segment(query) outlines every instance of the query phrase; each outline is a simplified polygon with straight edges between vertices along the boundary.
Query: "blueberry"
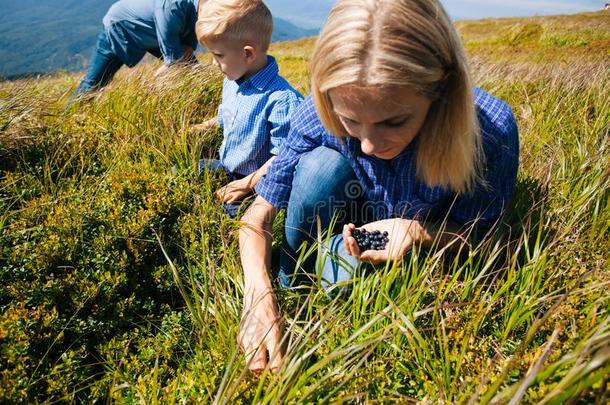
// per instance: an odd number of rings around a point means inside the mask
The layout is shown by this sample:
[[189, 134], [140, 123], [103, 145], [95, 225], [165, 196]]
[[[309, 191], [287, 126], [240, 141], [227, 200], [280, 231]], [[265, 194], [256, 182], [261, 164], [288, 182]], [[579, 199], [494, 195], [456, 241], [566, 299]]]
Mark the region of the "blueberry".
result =
[[384, 250], [386, 245], [389, 241], [389, 235], [387, 231], [382, 233], [382, 232], [377, 230], [369, 232], [364, 229], [356, 229], [352, 232], [352, 236], [355, 238], [359, 248], [361, 251], [372, 250], [378, 251]]

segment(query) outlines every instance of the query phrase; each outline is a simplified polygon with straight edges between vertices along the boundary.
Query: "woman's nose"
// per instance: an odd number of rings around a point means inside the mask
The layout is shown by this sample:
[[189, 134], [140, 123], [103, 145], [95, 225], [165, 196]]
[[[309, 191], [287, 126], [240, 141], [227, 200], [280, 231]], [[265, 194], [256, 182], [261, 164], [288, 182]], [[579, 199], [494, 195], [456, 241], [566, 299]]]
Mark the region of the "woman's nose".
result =
[[371, 155], [382, 150], [383, 144], [381, 141], [379, 136], [376, 136], [373, 132], [375, 131], [364, 130], [360, 137], [361, 149], [363, 153], [367, 155]]

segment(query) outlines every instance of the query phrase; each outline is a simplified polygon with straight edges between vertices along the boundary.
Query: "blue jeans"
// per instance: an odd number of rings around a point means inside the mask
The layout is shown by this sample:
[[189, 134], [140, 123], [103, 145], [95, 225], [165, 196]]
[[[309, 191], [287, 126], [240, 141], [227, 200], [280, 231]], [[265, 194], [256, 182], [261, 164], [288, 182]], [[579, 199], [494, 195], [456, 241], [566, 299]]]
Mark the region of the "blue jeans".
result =
[[[243, 178], [245, 176], [228, 171], [220, 162], [220, 160], [214, 159], [203, 159], [199, 161], [199, 173], [206, 171], [219, 174], [224, 173], [230, 182]], [[245, 211], [252, 201], [252, 193], [231, 204], [223, 204], [223, 212], [231, 218], [236, 218], [240, 212]]]
[[[296, 168], [286, 214], [283, 243], [280, 258], [279, 282], [284, 289], [304, 282], [317, 280], [316, 268], [320, 271], [322, 287], [328, 289], [338, 283], [351, 280], [360, 263], [345, 251], [341, 232], [343, 224], [352, 222], [357, 224], [363, 221], [368, 222], [369, 213], [359, 212], [365, 208], [363, 192], [354, 172], [346, 158], [336, 151], [322, 146], [302, 156]], [[299, 256], [317, 240], [317, 218], [319, 218], [321, 230], [329, 232], [330, 238], [326, 238], [321, 249], [322, 255], [311, 254], [306, 260], [298, 261]]]
[[[98, 35], [96, 45], [92, 53], [88, 69], [85, 76], [80, 83], [73, 95], [73, 96], [93, 90], [99, 89], [107, 85], [112, 79], [117, 72], [124, 64], [112, 50], [111, 46], [106, 33], [103, 27]], [[147, 49], [147, 52], [159, 59], [164, 58], [159, 48]], [[189, 63], [198, 63], [194, 55]]]
[[123, 63], [114, 53], [108, 40], [106, 32], [103, 28], [98, 36], [96, 45], [93, 51], [86, 74], [74, 93], [76, 95], [100, 88], [106, 85], [114, 76], [118, 70], [122, 67]]

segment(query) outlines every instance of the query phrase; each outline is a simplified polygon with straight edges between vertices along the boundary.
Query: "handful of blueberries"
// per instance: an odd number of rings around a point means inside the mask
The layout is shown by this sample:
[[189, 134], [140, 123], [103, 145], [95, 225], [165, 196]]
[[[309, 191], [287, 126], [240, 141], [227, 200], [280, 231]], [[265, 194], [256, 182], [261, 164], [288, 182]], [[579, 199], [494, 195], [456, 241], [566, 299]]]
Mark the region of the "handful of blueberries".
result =
[[376, 251], [384, 250], [389, 240], [387, 231], [382, 233], [379, 231], [368, 232], [366, 229], [356, 229], [352, 232], [352, 236], [356, 239], [359, 249], [363, 252], [367, 250], [378, 250]]

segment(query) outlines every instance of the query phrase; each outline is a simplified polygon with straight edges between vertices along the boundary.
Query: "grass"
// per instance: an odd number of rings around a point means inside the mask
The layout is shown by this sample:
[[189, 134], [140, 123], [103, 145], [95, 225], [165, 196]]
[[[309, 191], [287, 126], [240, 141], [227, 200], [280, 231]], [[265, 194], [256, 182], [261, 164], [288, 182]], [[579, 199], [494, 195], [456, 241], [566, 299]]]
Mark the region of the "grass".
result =
[[[285, 320], [287, 359], [279, 373], [250, 376], [235, 342], [241, 309], [242, 277], [234, 231], [239, 224], [223, 216], [211, 196], [220, 179], [197, 175], [192, 162], [216, 153], [222, 135], [216, 131], [191, 135], [188, 126], [216, 113], [222, 78], [209, 67], [182, 73], [164, 87], [149, 80], [154, 66], [121, 71], [116, 81], [90, 101], [65, 111], [64, 104], [79, 77], [62, 73], [43, 79], [0, 83], [0, 355], [0, 398], [3, 402], [250, 403], [374, 402], [548, 403], [608, 401], [610, 366], [610, 117], [610, 66], [607, 25], [593, 31], [580, 23], [609, 18], [602, 13], [583, 16], [479, 21], [459, 24], [472, 60], [477, 84], [510, 103], [518, 119], [521, 139], [521, 166], [513, 205], [493, 238], [460, 257], [416, 252], [408, 262], [389, 265], [382, 271], [357, 277], [348, 296], [331, 299], [317, 287], [279, 294]], [[283, 74], [303, 92], [308, 91], [308, 59], [313, 39], [273, 45]], [[489, 39], [507, 34], [514, 35], [514, 44]], [[279, 221], [274, 228], [276, 249], [282, 233]], [[504, 55], [507, 48], [519, 58]]]

